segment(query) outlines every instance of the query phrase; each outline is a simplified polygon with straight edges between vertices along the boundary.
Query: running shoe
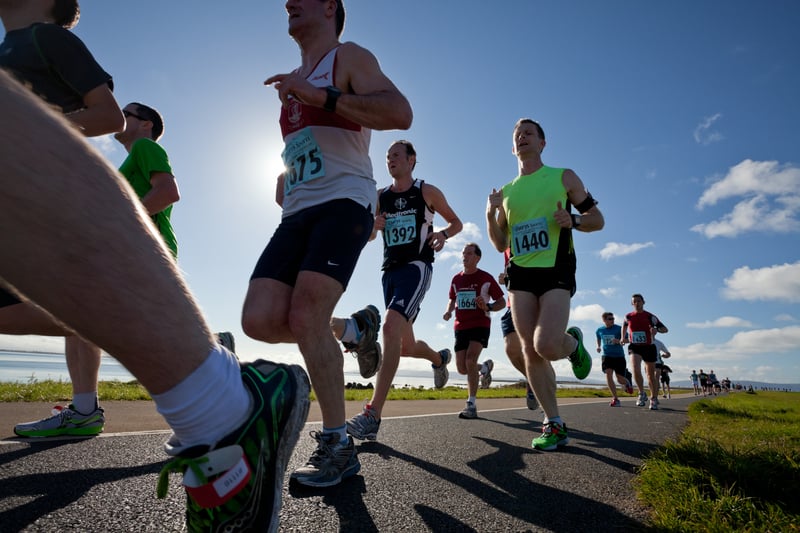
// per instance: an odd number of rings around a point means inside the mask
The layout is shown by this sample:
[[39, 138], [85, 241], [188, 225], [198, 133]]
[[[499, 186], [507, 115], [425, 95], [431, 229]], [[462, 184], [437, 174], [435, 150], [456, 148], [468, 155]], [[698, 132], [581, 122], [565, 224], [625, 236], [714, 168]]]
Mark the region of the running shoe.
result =
[[621, 405], [620, 400], [617, 398], [613, 398], [609, 405], [612, 407], [617, 407]]
[[576, 378], [581, 380], [586, 378], [590, 373], [592, 366], [592, 359], [583, 344], [583, 335], [581, 330], [577, 327], [571, 327], [565, 332], [577, 340], [577, 346], [574, 352], [567, 357], [571, 363], [573, 372]]
[[450, 349], [445, 349], [438, 352], [441, 358], [441, 363], [439, 367], [432, 365], [434, 376], [434, 385], [436, 389], [441, 389], [447, 384], [449, 377], [449, 371], [447, 367], [452, 357]]
[[168, 475], [173, 472], [183, 473], [183, 484], [187, 494], [186, 526], [189, 531], [245, 531], [258, 530], [277, 531], [285, 470], [308, 413], [310, 387], [306, 372], [299, 366], [277, 364], [259, 360], [254, 362], [241, 364], [242, 379], [253, 400], [253, 410], [246, 422], [210, 449], [206, 446], [184, 447], [173, 435], [165, 445], [168, 454], [176, 457], [161, 469], [156, 495], [163, 499], [168, 491]]
[[483, 363], [481, 371], [480, 380], [480, 386], [485, 389], [490, 387], [492, 380], [491, 372], [492, 372], [494, 365], [493, 361], [490, 358]]
[[633, 394], [633, 387], [631, 382], [629, 378], [626, 377], [625, 392], [628, 394]]
[[98, 407], [89, 414], [83, 414], [74, 409], [74, 404], [65, 407], [59, 406], [54, 407], [52, 416], [40, 420], [18, 424], [14, 428], [14, 434], [23, 437], [48, 437], [68, 435], [75, 436], [95, 436], [103, 431], [105, 419], [103, 409]]
[[360, 470], [361, 466], [355, 451], [355, 445], [352, 437], [348, 436], [345, 442], [333, 442], [339, 437], [336, 433], [326, 434], [316, 431], [309, 433], [313, 439], [317, 441], [318, 446], [304, 466], [294, 471], [291, 475], [291, 479], [302, 485], [314, 487], [328, 487], [340, 483], [343, 479], [357, 474]]
[[347, 433], [357, 440], [376, 440], [381, 421], [376, 416], [375, 412], [370, 405], [366, 405], [363, 409], [361, 413], [346, 421]]
[[533, 448], [545, 451], [551, 451], [557, 449], [558, 446], [563, 446], [568, 444], [569, 440], [567, 432], [566, 424], [560, 424], [553, 422], [549, 422], [542, 427], [542, 435], [533, 439], [531, 444]]
[[640, 407], [645, 406], [648, 398], [645, 392], [640, 392], [638, 396], [638, 397], [636, 405]]
[[526, 395], [526, 405], [529, 410], [536, 410], [539, 406], [538, 401], [535, 396], [531, 388], [528, 385]]
[[216, 335], [219, 344], [227, 349], [232, 353], [235, 353], [235, 342], [233, 334], [230, 332], [217, 332]]
[[476, 406], [474, 402], [467, 401], [465, 407], [459, 414], [459, 418], [464, 419], [477, 419], [477, 410]]
[[357, 343], [343, 343], [346, 350], [354, 353], [357, 359], [361, 376], [366, 379], [373, 377], [379, 369], [382, 361], [382, 354], [380, 345], [377, 341], [380, 324], [380, 315], [378, 310], [374, 305], [369, 305], [363, 309], [352, 314], [351, 317], [354, 318], [361, 333], [361, 337]]

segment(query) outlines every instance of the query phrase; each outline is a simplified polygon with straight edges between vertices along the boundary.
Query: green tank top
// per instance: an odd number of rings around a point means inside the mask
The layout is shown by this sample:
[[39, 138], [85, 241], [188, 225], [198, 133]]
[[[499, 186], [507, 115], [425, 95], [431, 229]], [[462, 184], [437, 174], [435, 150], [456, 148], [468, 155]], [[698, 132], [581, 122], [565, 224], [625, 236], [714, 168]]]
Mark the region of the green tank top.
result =
[[502, 188], [503, 196], [503, 204], [508, 222], [508, 236], [514, 264], [528, 268], [549, 268], [570, 265], [574, 266], [574, 254], [570, 229], [562, 229], [553, 218], [559, 200], [563, 207], [568, 209], [567, 193], [562, 180], [564, 169], [544, 166], [532, 174], [519, 176]]

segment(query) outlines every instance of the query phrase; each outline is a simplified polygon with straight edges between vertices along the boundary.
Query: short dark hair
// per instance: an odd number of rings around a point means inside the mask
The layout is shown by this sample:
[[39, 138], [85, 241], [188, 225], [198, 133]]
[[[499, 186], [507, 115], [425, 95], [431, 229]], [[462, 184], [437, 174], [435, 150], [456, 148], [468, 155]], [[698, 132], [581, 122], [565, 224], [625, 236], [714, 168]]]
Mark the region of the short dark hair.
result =
[[[345, 23], [345, 9], [343, 4], [343, 0], [335, 0], [337, 3], [337, 7], [335, 15], [336, 28], [336, 32], [337, 38], [340, 38], [343, 32]], [[321, 1], [327, 1], [323, 0]]]
[[53, 6], [51, 13], [54, 23], [66, 29], [71, 29], [78, 23], [80, 16], [80, 8], [77, 0], [55, 0]]
[[139, 115], [144, 119], [151, 122], [153, 125], [151, 132], [151, 140], [158, 141], [163, 134], [164, 130], [164, 123], [163, 118], [157, 110], [149, 106], [136, 102], [132, 102], [130, 105], [136, 106], [138, 115]]
[[539, 136], [542, 140], [546, 140], [544, 132], [540, 124], [536, 121], [532, 119], [528, 118], [520, 118], [515, 125], [514, 130], [518, 128], [523, 124], [531, 124], [535, 126], [537, 130]]
[[604, 319], [609, 318], [614, 318], [614, 314], [611, 312], [604, 312], [602, 315], [603, 320]]
[[470, 242], [464, 245], [465, 248], [471, 246], [474, 248], [475, 253], [478, 257], [482, 257], [482, 253], [481, 249], [478, 244], [473, 242]]
[[642, 294], [638, 293], [634, 293], [631, 297], [632, 299], [637, 298], [637, 297], [641, 299], [644, 304], [645, 302], [645, 300]]
[[[410, 141], [406, 140], [397, 140], [392, 143], [392, 145], [401, 145], [405, 147], [406, 151], [407, 157], [414, 156], [416, 157], [417, 153], [413, 145]], [[416, 159], [412, 167], [412, 171], [416, 164]]]

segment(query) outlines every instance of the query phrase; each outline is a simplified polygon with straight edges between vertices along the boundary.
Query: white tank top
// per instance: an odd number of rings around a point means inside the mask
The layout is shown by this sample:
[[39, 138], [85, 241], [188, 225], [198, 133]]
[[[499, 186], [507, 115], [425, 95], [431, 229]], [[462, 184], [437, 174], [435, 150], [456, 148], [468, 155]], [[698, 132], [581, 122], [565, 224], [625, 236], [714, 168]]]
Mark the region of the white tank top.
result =
[[[285, 144], [282, 156], [286, 169], [284, 189], [283, 218], [306, 208], [337, 199], [349, 198], [371, 210], [376, 206], [377, 194], [369, 152], [371, 130], [323, 109], [294, 101], [281, 109], [280, 124]], [[306, 79], [316, 87], [326, 87], [335, 84], [336, 47], [325, 55]]]

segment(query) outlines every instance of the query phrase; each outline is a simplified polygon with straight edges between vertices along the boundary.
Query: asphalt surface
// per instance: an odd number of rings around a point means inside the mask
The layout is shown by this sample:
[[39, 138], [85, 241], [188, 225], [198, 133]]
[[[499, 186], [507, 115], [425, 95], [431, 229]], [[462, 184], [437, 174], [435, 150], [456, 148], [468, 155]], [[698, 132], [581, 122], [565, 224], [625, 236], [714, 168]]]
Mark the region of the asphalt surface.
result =
[[[570, 444], [553, 453], [531, 450], [529, 441], [539, 432], [541, 413], [524, 409], [524, 400], [478, 400], [479, 419], [459, 420], [460, 401], [390, 402], [377, 441], [358, 444], [361, 473], [330, 489], [303, 489], [285, 484], [280, 531], [390, 531], [551, 531], [555, 532], [640, 531], [646, 528], [647, 509], [636, 500], [632, 480], [644, 457], [665, 441], [678, 435], [687, 422], [686, 409], [696, 397], [689, 395], [662, 401], [659, 412], [635, 407], [633, 398], [624, 398], [622, 407], [610, 408], [607, 400], [559, 400], [561, 414], [569, 428]], [[169, 494], [163, 501], [154, 497], [158, 474], [166, 459], [162, 446], [168, 434], [150, 402], [118, 402], [126, 405], [104, 405], [108, 420], [105, 433], [97, 438], [27, 440], [7, 437], [0, 441], [0, 532], [167, 532], [183, 530], [184, 496], [178, 474], [171, 477]], [[14, 422], [42, 417], [41, 406], [26, 404], [1, 404], [0, 435], [10, 435]], [[316, 444], [307, 433], [322, 428], [314, 405], [308, 423], [290, 463], [289, 471], [304, 464]], [[33, 417], [23, 416], [32, 409], [39, 409]], [[123, 408], [133, 410], [123, 418]]]

